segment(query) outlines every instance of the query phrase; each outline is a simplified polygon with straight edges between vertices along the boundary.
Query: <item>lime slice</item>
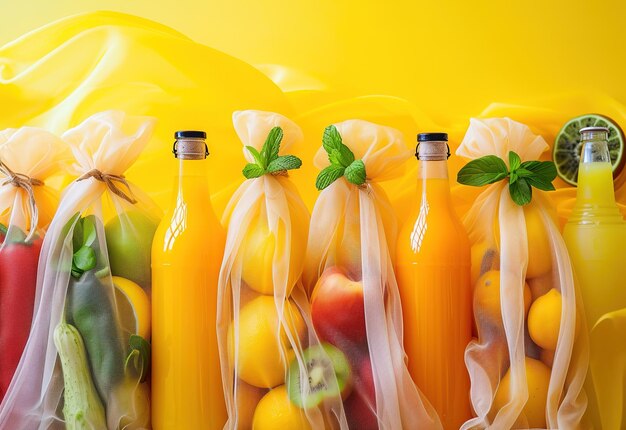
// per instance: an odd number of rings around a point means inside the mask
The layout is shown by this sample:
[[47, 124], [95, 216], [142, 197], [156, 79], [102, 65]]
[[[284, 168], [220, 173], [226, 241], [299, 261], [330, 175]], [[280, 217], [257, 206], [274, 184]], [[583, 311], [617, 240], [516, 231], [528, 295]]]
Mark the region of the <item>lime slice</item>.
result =
[[581, 152], [580, 129], [585, 127], [596, 126], [606, 127], [609, 129], [608, 140], [608, 145], [613, 171], [614, 178], [619, 174], [624, 165], [624, 135], [620, 127], [611, 119], [605, 116], [594, 114], [586, 114], [569, 120], [562, 128], [557, 135], [553, 149], [553, 159], [556, 165], [558, 175], [565, 181], [570, 184], [576, 186]]

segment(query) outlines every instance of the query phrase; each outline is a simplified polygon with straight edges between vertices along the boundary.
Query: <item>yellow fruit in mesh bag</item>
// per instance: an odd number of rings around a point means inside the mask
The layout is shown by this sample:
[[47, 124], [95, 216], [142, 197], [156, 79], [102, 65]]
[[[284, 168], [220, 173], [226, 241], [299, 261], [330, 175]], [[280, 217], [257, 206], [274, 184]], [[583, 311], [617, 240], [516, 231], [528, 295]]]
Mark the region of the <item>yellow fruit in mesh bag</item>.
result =
[[289, 399], [285, 385], [282, 385], [269, 391], [261, 400], [257, 406], [254, 414], [252, 428], [254, 430], [308, 430], [312, 428], [305, 415], [304, 410], [294, 405]]
[[[237, 366], [239, 378], [251, 385], [264, 388], [270, 388], [284, 383], [286, 373], [290, 362], [294, 355], [284, 325], [279, 332], [279, 321], [278, 314], [273, 297], [262, 295], [252, 300], [241, 308], [238, 322], [239, 332]], [[303, 319], [297, 308], [291, 301], [286, 301], [285, 306], [284, 319], [286, 326], [294, 337], [296, 342], [302, 341], [306, 327]], [[235, 334], [234, 325], [231, 324], [228, 331], [228, 343], [229, 359], [232, 364], [234, 358]], [[286, 357], [286, 361], [281, 360], [281, 349]]]
[[[513, 428], [545, 428], [546, 424], [545, 412], [551, 371], [543, 362], [525, 356], [526, 380], [528, 388], [528, 399], [522, 411], [523, 416], [520, 416]], [[501, 380], [498, 387], [492, 408], [494, 414], [509, 402], [510, 396], [511, 382], [510, 369]], [[528, 427], [525, 426], [524, 421], [527, 421]]]
[[545, 294], [534, 301], [530, 309], [528, 319], [528, 330], [531, 338], [537, 345], [544, 349], [552, 351], [556, 350], [560, 327], [562, 304], [562, 298], [560, 292], [553, 288]]
[[[291, 219], [291, 241], [287, 243], [285, 223], [279, 221], [275, 231], [270, 231], [266, 215], [259, 215], [251, 223], [243, 239], [240, 251], [242, 259], [242, 279], [252, 289], [263, 294], [272, 295], [275, 290], [275, 284], [273, 276], [275, 256], [278, 262], [288, 254], [287, 268], [277, 268], [281, 270], [288, 270], [288, 276], [286, 288], [286, 296], [289, 296], [292, 289], [302, 272], [308, 232], [306, 230], [308, 226], [305, 220], [298, 216], [298, 212], [291, 209], [289, 204]], [[262, 213], [265, 208], [261, 208]]]
[[[528, 262], [526, 276], [528, 278], [532, 278], [543, 275], [550, 271], [552, 264], [552, 252], [548, 234], [539, 210], [535, 205], [531, 204], [523, 208], [525, 219], [528, 249]], [[500, 247], [500, 238], [499, 223], [497, 217], [494, 226], [494, 233], [497, 245]], [[513, 240], [517, 240], [520, 232], [511, 232], [513, 236]]]
[[[500, 284], [500, 271], [496, 270], [490, 270], [482, 275], [478, 280], [474, 288], [474, 312], [477, 319], [498, 324], [502, 324]], [[524, 315], [528, 311], [531, 301], [531, 294], [530, 287], [525, 282], [523, 288], [524, 310]]]

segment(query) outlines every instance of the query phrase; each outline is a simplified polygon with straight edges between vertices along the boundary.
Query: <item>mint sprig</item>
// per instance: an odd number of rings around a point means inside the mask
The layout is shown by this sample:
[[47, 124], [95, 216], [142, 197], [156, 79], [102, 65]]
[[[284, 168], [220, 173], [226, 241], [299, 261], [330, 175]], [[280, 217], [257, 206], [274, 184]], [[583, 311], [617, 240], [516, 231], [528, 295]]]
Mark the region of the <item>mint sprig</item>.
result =
[[330, 165], [322, 170], [319, 174], [316, 180], [316, 186], [318, 190], [322, 190], [326, 188], [339, 178], [343, 176], [351, 183], [358, 186], [363, 185], [366, 181], [366, 171], [365, 166], [362, 160], [356, 160], [352, 151], [342, 142], [342, 138], [337, 129], [334, 125], [329, 125], [324, 131], [322, 139], [323, 147], [327, 153]]
[[283, 132], [281, 127], [273, 127], [269, 133], [260, 152], [256, 148], [249, 146], [245, 147], [254, 159], [254, 163], [249, 163], [243, 168], [242, 172], [247, 179], [257, 178], [266, 174], [271, 174], [278, 175], [293, 169], [301, 168], [302, 162], [298, 157], [291, 155], [279, 156], [280, 145], [283, 137]]
[[556, 167], [553, 161], [529, 161], [521, 162], [520, 156], [513, 151], [509, 151], [509, 169], [502, 159], [494, 155], [489, 155], [470, 161], [458, 172], [457, 181], [461, 184], [472, 186], [482, 186], [500, 181], [508, 178], [510, 196], [515, 203], [521, 206], [528, 204], [532, 198], [532, 187], [545, 191], [556, 190], [552, 183], [557, 175]]

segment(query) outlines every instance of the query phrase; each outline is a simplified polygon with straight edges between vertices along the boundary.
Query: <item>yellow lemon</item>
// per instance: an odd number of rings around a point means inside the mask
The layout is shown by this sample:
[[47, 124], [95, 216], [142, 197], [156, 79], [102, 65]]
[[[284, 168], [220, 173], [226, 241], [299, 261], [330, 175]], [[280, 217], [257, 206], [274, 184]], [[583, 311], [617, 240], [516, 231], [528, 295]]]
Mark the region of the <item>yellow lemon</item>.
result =
[[112, 276], [112, 281], [115, 287], [115, 297], [119, 315], [123, 330], [128, 333], [137, 334], [147, 340], [150, 338], [151, 322], [151, 310], [149, 298], [143, 289], [137, 284], [127, 279], [116, 276]]
[[[500, 286], [500, 271], [496, 270], [490, 270], [481, 276], [475, 286], [474, 291], [474, 310], [475, 314], [478, 319], [485, 319], [493, 323], [502, 324]], [[531, 301], [531, 294], [530, 287], [525, 282], [523, 288], [524, 310], [525, 315], [529, 308]]]
[[290, 402], [285, 385], [281, 385], [268, 392], [260, 401], [254, 413], [252, 430], [307, 430], [311, 429], [311, 425], [307, 421], [304, 411]]
[[268, 295], [273, 295], [275, 290], [274, 273], [275, 266], [274, 262], [275, 256], [279, 259], [284, 255], [288, 256], [286, 263], [287, 267], [276, 267], [280, 270], [287, 270], [286, 296], [290, 295], [292, 289], [302, 272], [308, 232], [300, 224], [302, 220], [291, 219], [291, 238], [289, 244], [287, 240], [285, 223], [279, 221], [275, 231], [270, 231], [266, 216], [258, 216], [250, 225], [241, 245], [242, 271], [242, 279], [252, 289], [260, 293]]
[[556, 350], [560, 327], [562, 300], [560, 292], [553, 288], [545, 294], [534, 301], [530, 309], [528, 319], [528, 328], [530, 336], [535, 343], [541, 348], [552, 351]]
[[[262, 295], [251, 301], [241, 308], [238, 321], [239, 332], [238, 347], [238, 360], [237, 364], [238, 376], [244, 381], [254, 386], [264, 388], [270, 388], [284, 383], [287, 368], [294, 354], [283, 326], [280, 330], [280, 339], [277, 338], [279, 325], [278, 314], [273, 297]], [[291, 301], [286, 301], [284, 320], [296, 342], [302, 341], [306, 327], [303, 319], [297, 308]], [[234, 361], [234, 327], [231, 323], [228, 333], [228, 346], [230, 361]], [[285, 362], [281, 357], [281, 349], [287, 358]]]
[[[528, 427], [517, 425], [524, 420], [520, 419], [513, 428], [546, 428], [546, 422], [545, 414], [550, 377], [550, 369], [542, 362], [525, 356], [525, 362], [528, 392], [529, 396], [522, 412], [526, 419]], [[499, 383], [496, 395], [494, 399], [493, 408], [494, 413], [508, 403], [510, 394], [510, 371], [508, 371]]]

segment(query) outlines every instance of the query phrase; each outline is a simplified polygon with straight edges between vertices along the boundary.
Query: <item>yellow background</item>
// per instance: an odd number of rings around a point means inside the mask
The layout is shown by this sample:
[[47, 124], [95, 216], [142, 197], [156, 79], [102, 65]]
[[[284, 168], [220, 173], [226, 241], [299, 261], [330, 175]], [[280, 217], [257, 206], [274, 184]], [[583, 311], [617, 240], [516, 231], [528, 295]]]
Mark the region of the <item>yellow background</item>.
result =
[[[459, 144], [471, 116], [509, 116], [530, 126], [551, 144], [563, 123], [573, 116], [591, 112], [607, 114], [626, 130], [626, 1], [541, 1], [495, 2], [474, 1], [252, 0], [205, 1], [201, 0], [152, 1], [56, 0], [20, 1], [0, 0], [0, 45], [58, 19], [79, 13], [107, 9], [143, 17], [171, 27], [200, 43], [239, 58], [241, 62], [193, 42], [159, 25], [121, 15], [93, 14], [62, 21], [0, 48], [0, 128], [38, 125], [60, 133], [98, 111], [115, 108], [158, 117], [159, 125], [143, 156], [128, 172], [129, 179], [148, 192], [164, 208], [177, 165], [170, 153], [174, 129], [199, 128], [208, 130], [211, 152], [209, 174], [218, 215], [242, 179], [243, 155], [229, 119], [233, 110], [252, 108], [277, 111], [293, 118], [304, 130], [305, 144], [292, 150], [305, 161], [301, 170], [290, 174], [310, 208], [318, 195], [313, 186], [317, 171], [311, 163], [325, 125], [350, 118], [363, 118], [399, 128], [412, 146], [417, 131], [449, 131], [453, 150]], [[405, 176], [386, 186], [401, 219], [407, 212], [415, 185], [415, 160], [410, 160]], [[551, 193], [563, 222], [576, 190], [557, 180], [558, 191]], [[478, 190], [455, 187], [455, 201], [461, 211], [470, 206]], [[626, 204], [626, 172], [618, 178], [617, 197]], [[452, 182], [464, 161], [454, 156], [450, 161]], [[270, 75], [277, 86], [259, 71]], [[626, 319], [621, 315], [620, 331]]]
[[476, 115], [491, 102], [528, 103], [539, 97], [573, 91], [601, 91], [622, 102], [626, 101], [626, 1], [541, 0], [504, 2], [472, 1], [255, 0], [182, 0], [170, 1], [132, 0], [115, 1], [97, 0], [17, 1], [1, 0], [0, 45], [53, 20], [76, 13], [106, 9], [142, 16], [172, 27], [199, 42], [216, 48], [253, 64], [273, 63], [292, 66], [313, 75], [344, 95], [365, 94], [383, 94], [400, 96], [413, 102], [442, 126], [452, 121], [466, 121], [469, 116]]
[[[325, 125], [347, 119], [361, 118], [400, 128], [411, 147], [417, 131], [449, 131], [452, 150], [459, 144], [471, 116], [509, 116], [530, 126], [551, 144], [563, 123], [573, 116], [591, 112], [607, 114], [626, 129], [626, 1], [593, 2], [563, 1], [483, 2], [317, 0], [313, 1], [251, 0], [210, 1], [192, 0], [163, 1], [135, 0], [131, 1], [75, 0], [8, 2], [0, 1], [0, 12], [5, 19], [0, 27], [0, 52], [0, 128], [36, 124], [60, 133], [99, 110], [122, 109], [129, 113], [158, 116], [159, 124], [152, 142], [128, 175], [164, 208], [176, 165], [170, 153], [173, 129], [206, 128], [212, 154], [209, 174], [218, 214], [242, 178], [241, 145], [233, 132], [229, 117], [233, 110], [253, 108], [277, 111], [293, 118], [304, 128], [305, 144], [292, 150], [304, 160], [303, 168], [291, 176], [311, 208], [317, 196], [314, 183], [317, 171], [311, 162]], [[413, 197], [415, 162], [411, 161], [404, 178], [385, 185], [401, 217]], [[558, 193], [551, 193], [564, 220], [576, 190], [557, 179]], [[80, 16], [33, 31], [63, 17], [105, 9], [136, 15], [169, 26], [174, 30], [124, 15], [98, 14]], [[454, 193], [461, 212], [469, 206], [479, 189], [457, 188]], [[451, 157], [451, 182], [465, 160]], [[618, 199], [626, 204], [626, 187], [618, 187]], [[284, 93], [262, 74], [269, 75]], [[244, 61], [235, 61], [218, 50]]]

